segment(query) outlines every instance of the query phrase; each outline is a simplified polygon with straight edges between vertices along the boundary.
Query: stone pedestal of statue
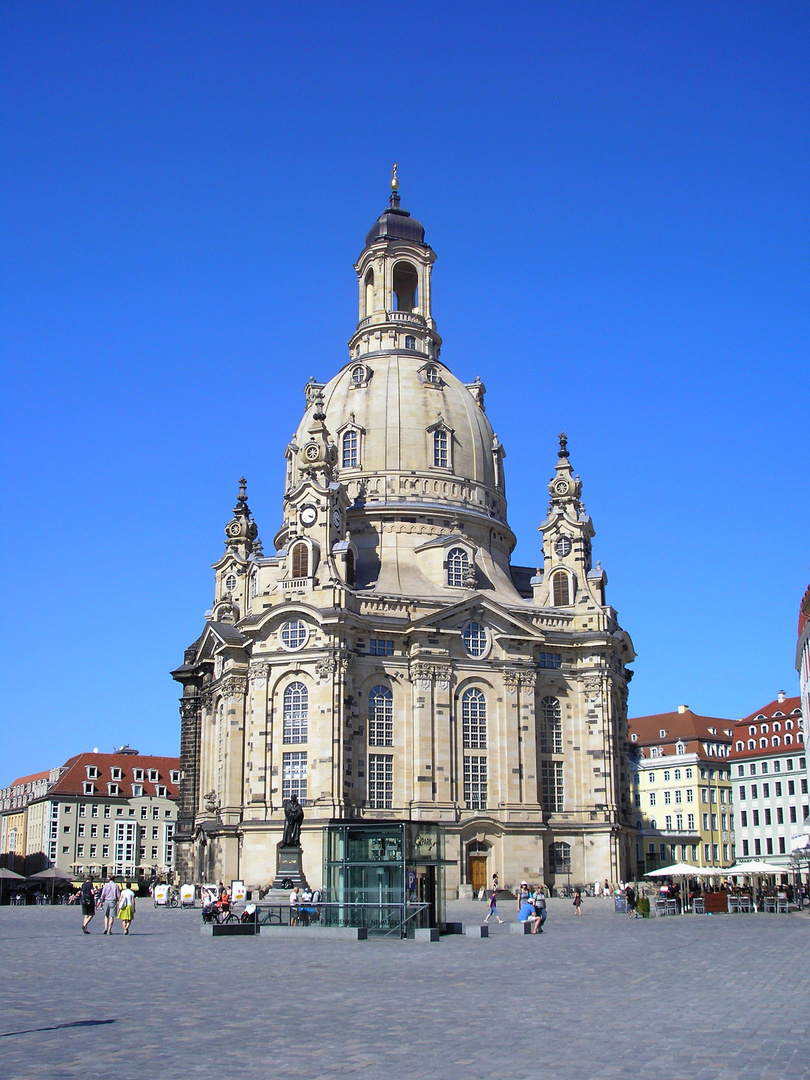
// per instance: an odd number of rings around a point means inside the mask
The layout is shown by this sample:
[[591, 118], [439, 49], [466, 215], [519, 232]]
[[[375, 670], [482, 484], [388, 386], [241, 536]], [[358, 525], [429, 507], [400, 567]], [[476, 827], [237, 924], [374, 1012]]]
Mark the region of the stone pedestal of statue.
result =
[[299, 845], [295, 847], [285, 846], [280, 843], [277, 847], [277, 869], [272, 885], [272, 890], [284, 890], [287, 897], [291, 888], [296, 885], [302, 888], [309, 887], [302, 868], [302, 849]]

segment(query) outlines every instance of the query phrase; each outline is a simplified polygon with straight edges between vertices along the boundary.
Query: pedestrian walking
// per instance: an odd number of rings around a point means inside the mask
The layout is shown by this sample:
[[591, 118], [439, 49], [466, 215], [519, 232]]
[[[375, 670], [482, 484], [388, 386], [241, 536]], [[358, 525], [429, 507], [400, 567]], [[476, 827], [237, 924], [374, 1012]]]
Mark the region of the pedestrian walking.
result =
[[581, 891], [576, 888], [573, 901], [574, 914], [578, 916], [582, 916], [582, 900]]
[[628, 884], [625, 889], [626, 906], [628, 913], [628, 918], [638, 918], [637, 907], [636, 894], [631, 884]]
[[497, 909], [497, 890], [493, 889], [490, 897], [488, 913], [483, 923], [488, 923], [490, 918], [494, 916], [497, 920], [499, 924], [504, 922], [500, 918]]
[[127, 881], [124, 888], [120, 893], [118, 911], [118, 917], [122, 922], [124, 935], [129, 935], [130, 927], [135, 911], [135, 895], [132, 889], [129, 881]]
[[115, 918], [117, 914], [121, 890], [115, 881], [112, 875], [108, 875], [101, 892], [100, 901], [104, 916], [104, 934], [112, 935]]
[[96, 908], [95, 892], [92, 877], [89, 873], [82, 884], [80, 892], [80, 901], [83, 915], [82, 932], [89, 935], [88, 926], [95, 914]]
[[547, 910], [546, 901], [542, 885], [539, 885], [535, 891], [532, 898], [532, 902], [534, 907], [534, 911], [540, 920], [537, 929], [537, 933], [543, 933], [543, 926], [547, 917]]

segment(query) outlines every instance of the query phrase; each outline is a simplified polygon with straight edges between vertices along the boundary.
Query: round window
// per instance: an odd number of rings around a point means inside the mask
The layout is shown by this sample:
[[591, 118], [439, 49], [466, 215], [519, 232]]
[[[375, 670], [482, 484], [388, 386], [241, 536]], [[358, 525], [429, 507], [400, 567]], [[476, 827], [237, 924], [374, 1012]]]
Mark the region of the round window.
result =
[[555, 550], [558, 556], [562, 558], [567, 556], [571, 552], [572, 546], [571, 540], [567, 536], [562, 536], [556, 541]]
[[362, 365], [357, 365], [352, 369], [351, 376], [352, 382], [356, 384], [363, 383], [366, 378], [366, 368]]
[[465, 649], [470, 657], [478, 657], [483, 655], [486, 651], [488, 643], [488, 637], [486, 628], [482, 625], [476, 622], [470, 622], [464, 628], [462, 636]]
[[292, 651], [297, 650], [303, 647], [308, 639], [308, 629], [306, 623], [301, 620], [289, 620], [282, 625], [280, 636], [282, 646], [286, 649]]
[[236, 588], [237, 582], [237, 578], [233, 575], [228, 575], [225, 580], [225, 585], [228, 590], [232, 591]]

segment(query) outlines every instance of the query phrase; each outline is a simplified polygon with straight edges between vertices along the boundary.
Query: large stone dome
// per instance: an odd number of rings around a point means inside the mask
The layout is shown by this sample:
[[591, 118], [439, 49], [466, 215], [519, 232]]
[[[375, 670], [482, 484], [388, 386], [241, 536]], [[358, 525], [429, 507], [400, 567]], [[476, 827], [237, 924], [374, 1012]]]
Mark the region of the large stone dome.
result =
[[[439, 361], [406, 351], [389, 351], [350, 362], [322, 388], [326, 427], [339, 448], [335, 477], [345, 485], [356, 507], [382, 502], [391, 510], [401, 507], [411, 512], [419, 505], [445, 508], [449, 512], [506, 522], [506, 509], [501, 459], [503, 454], [483, 407], [484, 385], [478, 380], [466, 386]], [[298, 447], [305, 444], [316, 407], [313, 398], [295, 436]], [[348, 445], [356, 448], [356, 454], [346, 451], [348, 433]], [[294, 486], [299, 476], [290, 477]]]

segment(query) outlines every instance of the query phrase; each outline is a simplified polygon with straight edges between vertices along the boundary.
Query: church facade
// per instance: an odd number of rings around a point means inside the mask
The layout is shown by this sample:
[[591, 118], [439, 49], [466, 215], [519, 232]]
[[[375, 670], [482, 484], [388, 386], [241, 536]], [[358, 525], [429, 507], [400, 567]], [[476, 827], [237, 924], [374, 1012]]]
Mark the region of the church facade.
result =
[[181, 784], [174, 852], [182, 880], [244, 880], [249, 888], [272, 882], [284, 823], [283, 800], [296, 793], [306, 809], [301, 838], [304, 871], [311, 884], [321, 883], [322, 827], [333, 819], [407, 819], [444, 825], [448, 896], [461, 884], [480, 889], [497, 872], [502, 885], [539, 880], [551, 885], [628, 877], [633, 857], [627, 774], [627, 691], [634, 648], [605, 598], [606, 574], [592, 559], [592, 527], [563, 435], [553, 469], [539, 570], [510, 565], [515, 538], [508, 524], [502, 447], [485, 411], [483, 382], [462, 383], [444, 364], [431, 304], [432, 252], [420, 223], [402, 208], [395, 178], [389, 207], [373, 225], [357, 264], [359, 316], [345, 365], [327, 382], [308, 382], [304, 415], [287, 450], [282, 516], [271, 554], [264, 552], [242, 480], [222, 556], [214, 565], [214, 601], [201, 632], [172, 676], [181, 683]]

